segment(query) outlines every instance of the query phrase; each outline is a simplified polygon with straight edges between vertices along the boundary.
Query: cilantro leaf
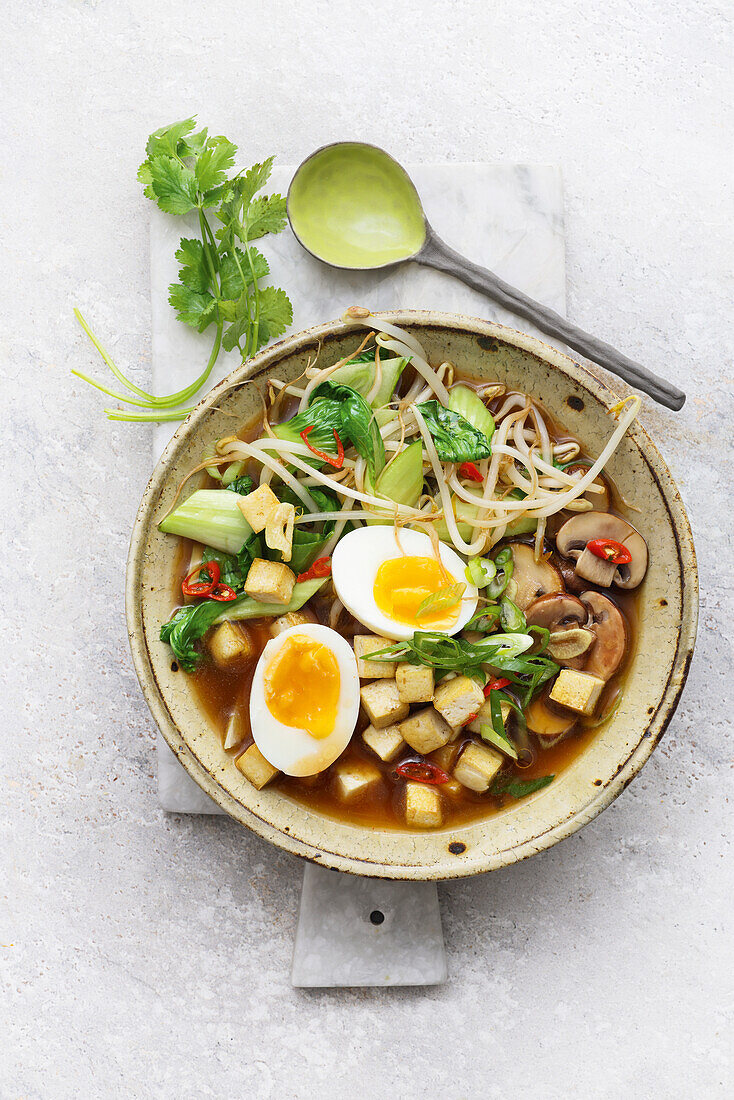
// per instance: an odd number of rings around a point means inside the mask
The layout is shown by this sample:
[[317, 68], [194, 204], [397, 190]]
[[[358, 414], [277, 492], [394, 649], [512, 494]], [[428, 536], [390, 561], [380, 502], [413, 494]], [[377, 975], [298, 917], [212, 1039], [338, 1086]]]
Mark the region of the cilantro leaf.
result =
[[212, 294], [199, 292], [184, 285], [176, 283], [169, 286], [169, 302], [176, 311], [178, 319], [189, 326], [198, 328], [201, 332], [216, 317], [216, 302]]
[[260, 164], [256, 164], [251, 167], [242, 175], [237, 178], [234, 185], [241, 203], [245, 205], [249, 204], [255, 195], [265, 184], [270, 176], [274, 159], [272, 156]]
[[237, 151], [237, 147], [222, 136], [210, 138], [197, 158], [195, 169], [195, 176], [199, 191], [206, 192], [224, 182], [227, 170], [233, 165]]
[[182, 284], [192, 290], [202, 293], [209, 289], [210, 279], [204, 255], [203, 246], [201, 240], [182, 238], [175, 256], [181, 266], [179, 273], [179, 279]]
[[149, 163], [151, 178], [151, 186], [159, 206], [163, 210], [172, 214], [181, 215], [193, 210], [197, 203], [197, 189], [194, 173], [178, 161], [169, 156], [155, 156], [150, 159]]
[[285, 198], [277, 193], [269, 196], [262, 196], [253, 200], [243, 213], [242, 225], [244, 231], [243, 240], [254, 240], [268, 233], [280, 233], [285, 226], [287, 218]]
[[[220, 270], [221, 287], [222, 297], [229, 299], [239, 298], [246, 286], [253, 285], [253, 277], [248, 258], [242, 250], [236, 248], [224, 256]], [[249, 250], [255, 277], [258, 282], [269, 274], [269, 267], [267, 259], [255, 248]], [[243, 283], [242, 273], [246, 279]]]
[[155, 131], [150, 135], [146, 144], [146, 152], [150, 158], [162, 155], [175, 158], [179, 155], [179, 146], [183, 139], [195, 129], [195, 117], [188, 119], [165, 126]]
[[508, 795], [516, 799], [522, 798], [549, 785], [556, 778], [554, 774], [527, 780], [517, 778], [513, 776], [498, 776], [493, 782], [490, 788], [490, 793], [499, 796]]
[[292, 323], [293, 315], [292, 305], [286, 294], [282, 289], [271, 287], [260, 288], [259, 295], [259, 322], [258, 349], [266, 345], [274, 338], [283, 334], [286, 328]]

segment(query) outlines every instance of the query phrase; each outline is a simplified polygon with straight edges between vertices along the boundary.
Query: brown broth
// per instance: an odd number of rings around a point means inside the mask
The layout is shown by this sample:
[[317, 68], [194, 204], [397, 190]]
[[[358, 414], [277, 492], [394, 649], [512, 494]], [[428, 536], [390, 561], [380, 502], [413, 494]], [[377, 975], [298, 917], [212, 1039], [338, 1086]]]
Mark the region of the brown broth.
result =
[[[385, 764], [364, 745], [360, 737], [368, 722], [361, 714], [350, 743], [336, 763], [317, 776], [302, 778], [280, 776], [272, 786], [302, 806], [330, 817], [375, 828], [404, 829], [403, 782], [394, 770], [401, 760], [417, 757], [410, 749], [389, 764]], [[236, 708], [241, 709], [246, 737], [230, 751], [234, 760], [252, 741], [249, 722], [249, 696], [256, 663], [270, 636], [268, 619], [258, 619], [243, 624], [255, 644], [256, 655], [242, 667], [227, 671], [217, 668], [206, 655], [190, 678], [201, 706], [216, 734], [223, 739], [230, 719]], [[522, 768], [509, 760], [503, 773], [523, 780], [563, 772], [589, 746], [603, 724], [598, 719], [585, 725], [582, 719], [572, 734], [550, 748], [542, 748], [536, 736], [529, 734], [533, 757], [531, 765]], [[453, 827], [490, 816], [514, 799], [480, 794], [463, 787], [459, 795], [443, 791], [443, 827]], [[600, 590], [617, 604], [628, 623], [629, 643], [624, 666], [611, 678], [605, 689], [597, 713], [609, 715], [610, 702], [621, 695], [627, 670], [632, 662], [637, 639], [637, 601], [634, 592]], [[370, 786], [363, 796], [344, 805], [333, 787], [336, 768], [346, 762], [365, 762], [380, 769], [382, 782]], [[193, 543], [182, 538], [172, 575], [174, 604], [181, 603], [180, 586], [189, 569]], [[543, 408], [543, 414], [554, 442], [574, 440]], [[329, 599], [314, 599], [309, 604], [321, 623], [328, 623]], [[615, 485], [606, 477], [612, 496], [611, 511], [627, 517]], [[263, 424], [259, 418], [238, 433], [244, 440], [256, 438]], [[340, 631], [349, 639], [360, 626], [343, 615]], [[283, 401], [280, 410], [283, 420], [293, 413], [291, 402]], [[398, 388], [404, 392], [412, 380], [407, 370]], [[218, 482], [207, 478], [205, 487], [218, 487]], [[475, 379], [461, 377], [462, 383], [479, 384]], [[255, 462], [245, 472], [258, 475]], [[511, 540], [532, 542], [532, 536]], [[503, 401], [506, 395], [490, 405], [490, 409]]]

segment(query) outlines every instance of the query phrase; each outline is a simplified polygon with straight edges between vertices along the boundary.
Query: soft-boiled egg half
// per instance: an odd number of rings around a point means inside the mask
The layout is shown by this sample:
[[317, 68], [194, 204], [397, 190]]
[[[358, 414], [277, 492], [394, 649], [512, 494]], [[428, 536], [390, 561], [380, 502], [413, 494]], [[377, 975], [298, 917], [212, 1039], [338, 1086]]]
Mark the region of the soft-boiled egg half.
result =
[[[437, 558], [430, 537], [422, 532], [406, 529], [397, 532], [392, 526], [373, 526], [352, 530], [339, 541], [332, 556], [332, 579], [339, 599], [356, 619], [375, 633], [396, 640], [410, 639], [415, 631], [437, 631], [451, 635], [461, 630], [477, 609], [478, 594], [477, 588], [467, 582], [465, 562], [448, 546], [440, 544], [440, 564]], [[441, 593], [458, 584], [465, 586], [461, 598], [453, 603], [441, 598]]]
[[337, 632], [323, 625], [303, 624], [288, 629], [267, 643], [256, 667], [250, 693], [250, 715], [252, 732], [256, 746], [272, 766], [290, 776], [308, 776], [322, 771], [335, 761], [348, 744], [357, 722], [360, 700], [360, 686], [355, 655], [349, 643]]

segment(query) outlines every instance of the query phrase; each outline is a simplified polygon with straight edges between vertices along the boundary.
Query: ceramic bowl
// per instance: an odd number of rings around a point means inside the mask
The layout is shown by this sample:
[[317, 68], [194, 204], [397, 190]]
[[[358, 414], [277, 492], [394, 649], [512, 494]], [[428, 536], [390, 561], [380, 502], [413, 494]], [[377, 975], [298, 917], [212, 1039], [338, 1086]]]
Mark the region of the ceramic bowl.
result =
[[[127, 616], [133, 660], [146, 699], [163, 736], [192, 778], [229, 815], [279, 847], [325, 866], [362, 875], [414, 880], [452, 878], [495, 870], [549, 847], [587, 824], [622, 791], [642, 767], [667, 728], [684, 685], [694, 645], [697, 614], [697, 570], [689, 521], [669, 470], [644, 429], [636, 422], [607, 467], [622, 494], [641, 509], [638, 523], [650, 542], [651, 564], [641, 592], [637, 651], [618, 710], [576, 760], [550, 786], [482, 821], [435, 832], [382, 830], [347, 824], [306, 809], [273, 789], [255, 790], [238, 771], [200, 709], [185, 674], [175, 670], [169, 648], [159, 641], [159, 628], [171, 613], [171, 578], [177, 540], [159, 533], [155, 524], [167, 510], [182, 479], [199, 460], [207, 444], [253, 418], [261, 408], [255, 385], [271, 376], [292, 381], [320, 348], [320, 363], [332, 363], [355, 346], [355, 330], [340, 322], [330, 322], [290, 337], [267, 349], [215, 387], [178, 429], [157, 466], [143, 496], [132, 537], [126, 581]], [[614, 425], [608, 411], [618, 397], [571, 359], [533, 337], [489, 322], [454, 314], [408, 311], [385, 314], [386, 318], [413, 331], [424, 344], [432, 362], [451, 361], [468, 374], [509, 384], [541, 399], [552, 415], [578, 437], [591, 454], [599, 454]]]

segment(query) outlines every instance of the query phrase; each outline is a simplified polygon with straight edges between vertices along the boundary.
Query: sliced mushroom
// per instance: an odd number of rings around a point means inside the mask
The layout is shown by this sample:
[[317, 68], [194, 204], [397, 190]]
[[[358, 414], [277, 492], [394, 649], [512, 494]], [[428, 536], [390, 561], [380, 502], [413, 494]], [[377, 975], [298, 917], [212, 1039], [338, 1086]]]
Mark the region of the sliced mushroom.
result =
[[523, 611], [542, 595], [563, 591], [563, 582], [557, 569], [547, 561], [543, 560], [536, 562], [532, 546], [520, 543], [511, 543], [510, 547], [513, 558], [513, 593], [512, 598], [515, 604]]
[[584, 668], [585, 672], [607, 681], [621, 665], [627, 651], [627, 630], [624, 617], [614, 603], [602, 594], [592, 591], [587, 591], [582, 594], [581, 599], [588, 609], [587, 629], [593, 633], [596, 640]]
[[[580, 599], [568, 593], [561, 592], [543, 596], [534, 601], [526, 610], [526, 619], [529, 626], [538, 626], [550, 630], [549, 654], [559, 663], [567, 667], [579, 669], [584, 665], [583, 656], [594, 642], [594, 635], [584, 627], [589, 613]], [[567, 635], [575, 635], [570, 639]]]
[[[556, 537], [557, 550], [562, 556], [576, 558], [575, 575], [603, 587], [609, 587], [613, 583], [622, 588], [630, 589], [638, 586], [644, 577], [648, 562], [647, 545], [644, 538], [626, 521], [609, 513], [599, 512], [588, 512], [571, 517], [559, 530]], [[622, 543], [630, 552], [633, 561], [626, 565], [617, 565], [597, 557], [588, 550], [587, 543], [595, 539], [610, 539]]]
[[595, 641], [594, 634], [589, 630], [579, 627], [556, 631], [551, 635], [547, 649], [550, 656], [558, 663], [570, 665], [572, 661], [585, 655]]
[[577, 722], [577, 717], [572, 714], [562, 714], [549, 710], [542, 696], [532, 702], [525, 712], [525, 716], [528, 728], [537, 735], [542, 747], [548, 748], [560, 741], [572, 731]]

